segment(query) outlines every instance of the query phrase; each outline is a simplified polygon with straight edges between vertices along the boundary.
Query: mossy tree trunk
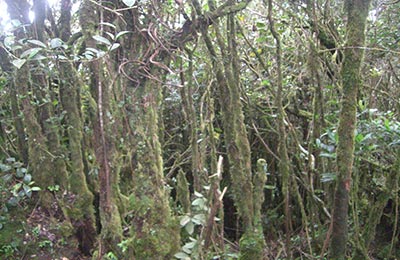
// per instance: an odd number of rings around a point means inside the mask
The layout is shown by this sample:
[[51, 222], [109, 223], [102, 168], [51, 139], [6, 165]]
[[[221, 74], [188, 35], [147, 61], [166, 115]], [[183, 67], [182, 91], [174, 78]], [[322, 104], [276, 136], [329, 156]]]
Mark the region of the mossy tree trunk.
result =
[[[90, 62], [89, 68], [91, 76], [89, 82], [90, 92], [96, 104], [96, 113], [91, 119], [95, 138], [93, 141], [95, 148], [96, 159], [98, 164], [99, 188], [99, 211], [101, 227], [99, 242], [99, 248], [95, 258], [102, 259], [106, 253], [112, 253], [119, 258], [123, 257], [121, 250], [117, 245], [122, 241], [122, 227], [120, 211], [124, 208], [120, 201], [121, 197], [119, 189], [119, 168], [118, 155], [115, 149], [115, 142], [114, 138], [116, 127], [113, 121], [113, 113], [111, 105], [112, 97], [110, 93], [112, 84], [110, 80], [106, 77], [107, 70], [104, 65], [102, 59], [97, 59]], [[80, 10], [80, 21], [87, 48], [97, 48], [96, 43], [92, 37], [98, 33], [101, 35], [102, 31], [98, 32], [96, 29], [101, 22], [109, 22], [100, 20], [103, 16], [99, 14], [103, 11], [99, 9], [90, 1], [83, 1]]]
[[[133, 173], [133, 177], [134, 183], [133, 192], [130, 196], [131, 208], [135, 213], [131, 223], [132, 227], [131, 233], [132, 237], [131, 247], [133, 251], [133, 255], [138, 259], [171, 259], [178, 249], [179, 245], [179, 229], [177, 221], [173, 217], [169, 206], [168, 195], [169, 193], [165, 186], [163, 171], [163, 163], [161, 147], [159, 140], [159, 135], [158, 120], [161, 97], [161, 89], [158, 83], [148, 79], [142, 82], [143, 84], [136, 91], [136, 123], [133, 127], [136, 134], [135, 139], [137, 143], [136, 158], [136, 167]], [[151, 75], [158, 75], [158, 69], [153, 69]]]
[[276, 105], [277, 109], [277, 119], [279, 139], [278, 147], [278, 151], [280, 160], [279, 163], [279, 171], [282, 177], [282, 192], [284, 200], [285, 223], [286, 239], [286, 248], [289, 249], [290, 247], [291, 220], [290, 207], [290, 162], [287, 149], [287, 137], [285, 123], [285, 111], [283, 105], [283, 90], [282, 61], [282, 55], [280, 35], [277, 32], [275, 28], [275, 22], [272, 16], [273, 6], [272, 0], [268, 0], [268, 18], [271, 32], [275, 40], [276, 46], [277, 79], [277, 86], [275, 100]]
[[[18, 103], [19, 101], [23, 117], [23, 122], [27, 139], [28, 154], [22, 157], [28, 157], [29, 166], [32, 172], [33, 180], [43, 189], [40, 193], [40, 202], [44, 208], [49, 208], [53, 198], [46, 188], [55, 184], [55, 178], [54, 171], [59, 171], [53, 167], [54, 159], [59, 159], [54, 154], [48, 139], [48, 134], [52, 131], [49, 124], [40, 124], [39, 119], [41, 115], [38, 108], [33, 104], [32, 100], [37, 99], [43, 102], [40, 95], [36, 90], [41, 87], [47, 87], [47, 80], [40, 67], [40, 65], [32, 61], [26, 61], [22, 67], [14, 71], [13, 84], [16, 90], [17, 99], [13, 101], [15, 109], [19, 109]], [[17, 1], [7, 1], [8, 11], [11, 19], [17, 20], [24, 24], [30, 24], [29, 14], [30, 6], [28, 2], [23, 0]], [[40, 24], [37, 29], [38, 22], [28, 29], [19, 28], [14, 31], [15, 36], [17, 40], [25, 38], [32, 38], [35, 30], [42, 34]], [[46, 84], [45, 86], [35, 85], [32, 81], [32, 77], [41, 77], [39, 83]], [[48, 119], [50, 115], [46, 111], [44, 116]], [[64, 171], [60, 168], [61, 174], [66, 174], [64, 167]], [[26, 50], [27, 46], [23, 46], [23, 50]], [[17, 56], [22, 53], [15, 53]], [[36, 20], [40, 20], [40, 16]]]
[[[195, 107], [194, 102], [193, 91], [194, 87], [193, 80], [193, 52], [187, 49], [186, 53], [187, 51], [189, 61], [187, 73], [184, 73], [182, 65], [182, 71], [180, 75], [181, 77], [181, 82], [182, 86], [181, 90], [182, 102], [185, 114], [186, 120], [188, 124], [188, 131], [190, 134], [191, 157], [192, 165], [191, 169], [194, 183], [193, 184], [194, 190], [198, 192], [202, 191], [203, 187], [206, 183], [207, 178], [203, 163], [204, 159], [202, 154], [200, 150], [199, 140], [200, 138], [198, 133], [200, 129], [199, 128], [198, 118]], [[187, 81], [185, 80], [187, 75]]]
[[[26, 140], [26, 133], [24, 127], [23, 119], [21, 115], [21, 105], [18, 96], [17, 89], [13, 81], [13, 66], [10, 60], [7, 52], [5, 48], [0, 48], [0, 67], [3, 72], [7, 75], [8, 84], [5, 85], [5, 89], [7, 89], [10, 94], [10, 104], [11, 114], [14, 120], [14, 125], [16, 132], [17, 140], [16, 151], [14, 156], [19, 157], [23, 161], [26, 166], [29, 162], [28, 148]], [[1, 130], [2, 132], [2, 136], [0, 141], [5, 142], [6, 138], [6, 134], [4, 131], [3, 126]]]
[[[171, 54], [166, 53], [157, 34], [158, 27], [153, 26], [157, 23], [153, 15], [157, 10], [165, 7], [161, 1], [150, 5], [141, 2], [140, 6], [150, 15], [143, 22], [139, 9], [133, 9], [123, 12], [127, 22], [119, 24], [121, 30], [128, 30], [134, 32], [120, 40], [123, 51], [115, 60], [124, 75], [121, 79], [126, 122], [129, 122], [127, 142], [130, 158], [132, 185], [129, 195], [128, 219], [130, 226], [130, 234], [126, 259], [172, 259], [180, 246], [180, 228], [177, 220], [170, 210], [169, 191], [165, 182], [164, 169], [160, 139], [160, 120], [162, 96], [162, 84], [165, 80], [166, 66]], [[123, 59], [130, 61], [129, 63], [120, 64]], [[169, 43], [164, 43], [167, 47]]]
[[226, 47], [221, 37], [219, 43], [224, 60], [227, 63], [223, 64], [220, 60], [207, 32], [203, 32], [203, 36], [213, 61], [219, 88], [219, 99], [222, 111], [226, 147], [230, 166], [230, 173], [232, 177], [233, 187], [233, 194], [235, 198], [235, 203], [240, 216], [242, 218], [245, 230], [252, 230], [253, 208], [251, 173], [250, 149], [243, 119], [242, 105], [240, 99], [240, 91], [239, 86], [234, 77], [231, 66], [232, 58], [228, 57]]
[[[250, 147], [245, 126], [241, 100], [239, 72], [237, 51], [235, 17], [233, 13], [227, 17], [227, 34], [228, 44], [226, 44], [220, 31], [218, 21], [213, 21], [218, 45], [222, 57], [220, 58], [205, 27], [201, 32], [211, 59], [218, 83], [219, 100], [222, 113], [225, 141], [229, 164], [229, 170], [232, 182], [232, 192], [238, 213], [243, 222], [244, 233], [240, 242], [240, 259], [262, 259], [262, 251], [264, 240], [262, 230], [255, 228], [254, 223], [255, 209], [253, 199], [253, 190]], [[201, 16], [202, 12], [198, 1], [192, 1], [196, 10], [197, 15]], [[210, 10], [215, 12], [215, 1], [209, 1]], [[244, 9], [247, 5], [243, 2], [240, 8]]]
[[[359, 246], [353, 255], [353, 259], [364, 259], [368, 258], [370, 246], [376, 237], [376, 231], [379, 224], [390, 199], [396, 200], [396, 191], [398, 191], [396, 185], [398, 185], [400, 174], [398, 167], [400, 159], [398, 158], [394, 165], [388, 169], [376, 169], [378, 176], [385, 176], [386, 181], [385, 185], [380, 192], [376, 197], [376, 201], [374, 201], [374, 204], [368, 207], [369, 211], [368, 215], [365, 219], [365, 223], [362, 230], [360, 238], [361, 242]], [[391, 252], [389, 252], [388, 256], [390, 257]], [[394, 236], [396, 231], [394, 228]]]
[[334, 201], [333, 216], [333, 224], [330, 248], [330, 259], [346, 259], [346, 247], [348, 239], [348, 214], [349, 194], [352, 183], [352, 171], [354, 155], [357, 105], [357, 94], [361, 84], [361, 77], [360, 73], [364, 52], [365, 33], [366, 21], [370, 4], [370, 0], [347, 0], [345, 3], [345, 9], [347, 13], [347, 23], [346, 27], [347, 35], [347, 41], [345, 46], [343, 67], [341, 74], [343, 83], [343, 93], [341, 103], [341, 107], [338, 130], [337, 165], [337, 184]]
[[17, 141], [18, 152], [21, 157], [23, 162], [27, 165], [29, 163], [29, 159], [28, 148], [26, 141], [25, 143], [26, 137], [26, 132], [24, 128], [24, 124], [21, 115], [20, 117], [21, 108], [20, 103], [18, 99], [17, 91], [15, 86], [12, 82], [10, 85], [11, 110], [13, 117], [15, 119], [14, 123], [18, 138]]
[[[40, 105], [38, 109], [38, 118], [42, 128], [43, 133], [46, 137], [47, 141], [48, 150], [51, 155], [52, 165], [52, 170], [58, 173], [50, 178], [54, 178], [57, 184], [64, 190], [68, 189], [68, 177], [67, 168], [65, 160], [64, 152], [61, 146], [59, 126], [57, 122], [53, 103], [55, 98], [54, 94], [52, 94], [51, 83], [52, 78], [48, 77], [51, 73], [50, 69], [46, 67], [44, 63], [40, 61], [36, 61], [31, 68], [32, 87], [35, 97], [40, 101]], [[35, 13], [35, 18], [33, 24], [33, 38], [38, 40], [41, 42], [46, 44], [47, 36], [45, 29], [46, 9], [46, 0], [36, 0], [33, 5], [33, 9]]]

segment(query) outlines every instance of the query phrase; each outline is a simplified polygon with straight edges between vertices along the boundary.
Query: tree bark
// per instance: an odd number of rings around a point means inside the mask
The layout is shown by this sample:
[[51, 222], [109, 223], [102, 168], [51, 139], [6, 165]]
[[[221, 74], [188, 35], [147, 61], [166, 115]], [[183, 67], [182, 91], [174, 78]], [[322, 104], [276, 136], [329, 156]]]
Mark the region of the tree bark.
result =
[[358, 91], [361, 86], [361, 79], [360, 70], [364, 54], [365, 30], [370, 2], [370, 0], [348, 0], [344, 2], [348, 19], [346, 27], [347, 35], [347, 42], [345, 46], [343, 68], [341, 73], [343, 85], [343, 94], [341, 102], [341, 107], [338, 130], [337, 165], [337, 184], [334, 201], [332, 237], [331, 236], [330, 255], [331, 259], [346, 259], [346, 246], [348, 239], [348, 215], [349, 193], [352, 183], [352, 172], [354, 153], [357, 105], [357, 95]]
[[[114, 133], [113, 124], [109, 121], [112, 114], [110, 106], [111, 98], [109, 94], [109, 86], [104, 74], [106, 70], [104, 67], [102, 59], [95, 59], [89, 63], [89, 70], [91, 75], [89, 83], [91, 98], [96, 104], [96, 113], [89, 119], [92, 123], [94, 136], [93, 142], [95, 151], [96, 161], [98, 164], [99, 190], [97, 191], [99, 195], [99, 212], [101, 228], [100, 230], [99, 249], [95, 254], [98, 259], [102, 259], [106, 253], [113, 252], [118, 257], [122, 257], [120, 249], [117, 245], [122, 239], [122, 227], [118, 201], [119, 199], [119, 172], [118, 163], [114, 161], [115, 157], [114, 145], [110, 136]], [[99, 10], [95, 4], [86, 0], [82, 2], [80, 10], [80, 21], [85, 42], [87, 48], [92, 48], [97, 49], [96, 43], [92, 36], [97, 34], [97, 27], [100, 22], [100, 18], [99, 14], [103, 10]], [[77, 97], [78, 89], [70, 89], [75, 92], [70, 95]]]
[[[206, 28], [202, 28], [201, 32], [212, 61], [218, 83], [219, 100], [222, 112], [222, 117], [224, 133], [229, 165], [229, 171], [232, 182], [233, 195], [236, 208], [243, 222], [244, 234], [240, 241], [240, 259], [262, 259], [262, 248], [264, 241], [262, 231], [254, 228], [254, 223], [255, 209], [253, 201], [253, 188], [251, 166], [251, 157], [250, 146], [247, 135], [242, 106], [241, 99], [238, 62], [236, 41], [235, 18], [235, 14], [228, 15], [228, 23], [227, 34], [228, 44], [226, 44], [219, 30], [219, 25], [218, 21], [214, 21], [216, 38], [222, 58], [219, 58], [208, 32]], [[192, 1], [199, 16], [203, 15], [198, 1]], [[215, 9], [215, 1], [209, 1], [210, 11], [217, 12], [220, 8]], [[242, 2], [242, 9], [246, 6], [246, 2]]]
[[290, 162], [288, 154], [286, 140], [287, 142], [287, 137], [285, 123], [285, 111], [283, 105], [283, 87], [282, 64], [282, 57], [281, 42], [279, 34], [275, 30], [275, 24], [274, 20], [272, 16], [272, 0], [268, 0], [268, 18], [270, 26], [270, 30], [275, 40], [276, 46], [276, 57], [278, 78], [277, 78], [276, 101], [275, 101], [277, 109], [278, 130], [279, 138], [278, 149], [280, 161], [278, 167], [279, 167], [279, 171], [282, 177], [282, 192], [284, 200], [285, 223], [286, 239], [286, 247], [290, 253], [290, 243], [291, 223], [290, 200]]

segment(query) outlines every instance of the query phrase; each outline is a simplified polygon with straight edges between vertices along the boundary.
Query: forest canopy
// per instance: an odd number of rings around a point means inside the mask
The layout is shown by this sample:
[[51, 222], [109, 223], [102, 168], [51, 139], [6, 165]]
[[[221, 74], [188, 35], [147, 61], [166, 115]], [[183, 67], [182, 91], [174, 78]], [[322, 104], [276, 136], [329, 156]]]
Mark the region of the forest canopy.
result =
[[400, 259], [400, 187], [400, 90], [400, 0], [301, 0], [297, 1], [249, 0], [0, 0], [0, 167], [0, 259], [193, 259]]

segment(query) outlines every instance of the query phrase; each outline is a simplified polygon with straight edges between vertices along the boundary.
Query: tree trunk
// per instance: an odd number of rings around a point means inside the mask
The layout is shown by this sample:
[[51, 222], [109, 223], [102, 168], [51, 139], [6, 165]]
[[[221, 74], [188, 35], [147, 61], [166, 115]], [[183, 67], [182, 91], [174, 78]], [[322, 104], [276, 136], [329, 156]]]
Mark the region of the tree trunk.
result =
[[275, 40], [276, 44], [276, 54], [277, 70], [278, 76], [277, 81], [276, 100], [278, 127], [279, 140], [278, 149], [280, 161], [279, 162], [279, 171], [282, 177], [282, 191], [284, 202], [285, 221], [286, 241], [286, 247], [289, 253], [290, 243], [291, 224], [290, 203], [290, 162], [288, 154], [286, 140], [287, 142], [287, 137], [285, 123], [285, 113], [283, 105], [283, 89], [282, 62], [282, 58], [281, 43], [279, 34], [275, 30], [274, 20], [272, 16], [272, 0], [268, 0], [268, 18], [270, 26], [270, 30]]
[[[172, 216], [168, 201], [168, 192], [165, 188], [163, 172], [163, 163], [160, 143], [159, 138], [158, 117], [161, 98], [161, 90], [157, 83], [147, 79], [143, 83], [136, 91], [136, 123], [133, 127], [136, 134], [135, 138], [137, 143], [136, 160], [136, 168], [133, 173], [133, 178], [134, 182], [133, 193], [130, 197], [132, 209], [135, 213], [132, 223], [132, 233], [133, 239], [131, 244], [134, 255], [137, 259], [171, 259], [178, 249], [179, 241], [178, 224], [173, 216]], [[151, 75], [157, 75], [157, 69], [153, 69]]]
[[[110, 104], [112, 101], [110, 90], [111, 81], [105, 75], [107, 70], [102, 62], [102, 59], [96, 59], [90, 62], [89, 68], [91, 75], [89, 85], [91, 94], [97, 106], [96, 114], [90, 119], [93, 125], [95, 153], [99, 169], [99, 211], [101, 227], [100, 232], [99, 249], [95, 257], [102, 260], [106, 253], [112, 252], [119, 258], [123, 257], [121, 250], [118, 245], [122, 240], [122, 227], [120, 211], [124, 207], [121, 203], [121, 195], [119, 189], [119, 172], [120, 168], [113, 138], [115, 134], [116, 127], [112, 121], [113, 112]], [[97, 33], [96, 29], [100, 21], [100, 17], [103, 10], [98, 9], [92, 2], [85, 0], [82, 4], [80, 11], [80, 21], [87, 48], [97, 48], [96, 43], [92, 37]]]
[[[52, 154], [49, 154], [48, 141], [41, 124], [39, 123], [37, 111], [31, 101], [32, 95], [30, 94], [32, 86], [31, 63], [27, 60], [24, 65], [15, 71], [13, 80], [13, 84], [16, 88], [18, 97], [24, 97], [20, 100], [21, 108], [24, 118], [23, 122], [26, 130], [28, 147], [28, 159], [30, 168], [32, 171], [32, 175], [35, 181], [43, 189], [40, 193], [40, 200], [43, 207], [48, 208], [51, 203], [52, 198], [47, 189], [50, 186], [55, 185], [52, 164]], [[29, 3], [23, 0], [17, 1], [11, 1], [7, 0], [8, 10], [11, 19], [19, 20], [23, 24], [30, 24], [29, 17]], [[29, 37], [31, 37], [32, 30], [23, 30], [22, 28], [18, 28], [14, 33], [17, 40]], [[25, 50], [26, 46], [22, 48]]]
[[345, 46], [343, 68], [341, 73], [343, 84], [343, 92], [338, 130], [337, 165], [337, 184], [334, 201], [333, 218], [333, 225], [330, 249], [330, 253], [331, 259], [346, 259], [346, 246], [348, 239], [348, 215], [349, 193], [351, 186], [354, 151], [356, 123], [357, 103], [357, 94], [361, 84], [361, 78], [360, 71], [364, 53], [365, 31], [367, 17], [369, 8], [370, 0], [354, 0], [356, 1], [346, 0], [345, 5], [348, 19], [346, 28], [347, 34], [347, 42]]
[[[202, 31], [202, 35], [211, 58], [218, 83], [219, 100], [222, 111], [222, 118], [229, 165], [229, 170], [232, 182], [233, 195], [237, 211], [243, 222], [244, 234], [240, 241], [240, 259], [262, 259], [262, 248], [264, 241], [262, 230], [254, 229], [254, 217], [253, 188], [251, 166], [251, 156], [250, 147], [245, 126], [241, 100], [239, 76], [237, 51], [236, 47], [234, 14], [228, 17], [228, 26], [227, 30], [228, 46], [225, 43], [219, 29], [219, 24], [216, 20], [214, 23], [218, 45], [223, 58], [219, 58], [208, 33], [204, 28]], [[196, 8], [197, 15], [202, 15], [200, 9]], [[210, 7], [215, 6], [215, 2], [211, 1]], [[196, 6], [199, 6], [198, 1], [193, 1]]]

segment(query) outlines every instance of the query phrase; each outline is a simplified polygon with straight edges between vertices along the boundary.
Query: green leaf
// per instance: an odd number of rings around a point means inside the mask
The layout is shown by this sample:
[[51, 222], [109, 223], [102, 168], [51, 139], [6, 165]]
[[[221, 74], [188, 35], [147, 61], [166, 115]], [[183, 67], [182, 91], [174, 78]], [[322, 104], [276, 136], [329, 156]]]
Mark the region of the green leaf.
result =
[[6, 162], [11, 163], [17, 162], [15, 161], [17, 160], [13, 157], [9, 157], [6, 159]]
[[188, 223], [185, 227], [185, 229], [190, 235], [193, 234], [194, 230], [194, 224], [192, 222], [188, 222]]
[[331, 158], [333, 159], [336, 158], [336, 153], [322, 153], [321, 152], [320, 157]]
[[59, 38], [53, 38], [52, 40], [51, 38], [50, 45], [51, 49], [55, 49], [57, 48], [64, 47], [64, 42]]
[[272, 190], [274, 190], [276, 187], [277, 186], [271, 185], [265, 185], [265, 189]]
[[194, 216], [193, 216], [192, 220], [195, 224], [200, 225], [201, 225], [205, 224], [206, 220], [206, 218], [205, 214], [198, 214]]
[[192, 249], [197, 245], [198, 241], [196, 240], [191, 242], [186, 243], [183, 247], [183, 248], [186, 253], [186, 250], [191, 251], [191, 249]]
[[115, 39], [117, 39], [122, 36], [129, 33], [133, 33], [130, 31], [122, 31], [118, 33], [117, 34], [115, 37]]
[[257, 22], [256, 24], [257, 28], [262, 28], [266, 27], [266, 23], [264, 22]]
[[118, 48], [119, 46], [120, 48], [120, 44], [119, 43], [115, 43], [110, 47], [110, 51], [112, 51]]
[[109, 32], [105, 32], [103, 33], [107, 34], [113, 41], [115, 38], [114, 34], [113, 34]]
[[190, 216], [186, 215], [182, 217], [180, 221], [180, 225], [183, 227], [184, 226], [189, 222], [190, 222], [191, 219]]
[[360, 133], [356, 135], [355, 139], [356, 143], [360, 143], [362, 140], [363, 142], [364, 136], [362, 133]]
[[34, 60], [43, 60], [47, 59], [47, 57], [40, 54], [38, 54], [36, 55], [30, 59]]
[[19, 178], [23, 178], [27, 171], [26, 168], [18, 168], [16, 171], [16, 177]]
[[110, 41], [106, 38], [102, 36], [98, 35], [94, 35], [93, 38], [94, 39], [99, 42], [110, 46], [112, 45]]
[[23, 177], [23, 182], [27, 184], [29, 184], [31, 182], [32, 178], [31, 174], [25, 174], [24, 179]]
[[28, 55], [28, 59], [30, 59], [36, 55], [41, 49], [42, 51], [42, 48], [31, 48], [33, 49], [29, 49], [23, 52], [20, 57], [23, 58], [27, 57]]
[[0, 171], [4, 173], [7, 172], [11, 170], [11, 166], [8, 166], [10, 165], [0, 163]]
[[174, 256], [179, 259], [190, 260], [190, 258], [186, 253], [182, 252], [179, 252], [174, 255]]
[[8, 48], [8, 49], [12, 49], [12, 48], [15, 43], [15, 36], [7, 36], [4, 40], [4, 46]]
[[192, 203], [193, 206], [199, 206], [201, 209], [204, 205], [204, 203], [205, 203], [203, 198], [199, 198], [195, 199]]
[[13, 19], [12, 21], [11, 19], [11, 23], [13, 27], [17, 28], [22, 25], [21, 21], [17, 19]]
[[262, 79], [261, 85], [264, 86], [270, 86], [270, 81], [266, 79], [264, 79], [263, 81]]
[[86, 59], [90, 60], [93, 59], [93, 58], [98, 56], [99, 52], [100, 51], [94, 48], [87, 48], [83, 54], [84, 55]]
[[385, 118], [384, 121], [384, 125], [387, 131], [390, 131], [391, 130], [390, 123], [389, 119]]
[[36, 187], [31, 187], [31, 191], [41, 191], [41, 188], [39, 187], [34, 186]]
[[24, 191], [26, 195], [28, 195], [29, 198], [31, 196], [28, 194], [31, 194], [31, 189], [28, 185], [24, 184], [23, 183], [23, 187], [22, 185]]
[[192, 249], [185, 247], [186, 245], [182, 247], [183, 252], [188, 254], [189, 256], [192, 252]]
[[47, 44], [45, 44], [42, 42], [38, 40], [28, 40], [28, 42], [41, 47], [44, 48], [48, 47], [45, 45]]
[[15, 206], [17, 205], [19, 201], [18, 198], [14, 197], [11, 197], [7, 202], [8, 205], [11, 206]]
[[114, 24], [106, 22], [102, 22], [99, 24], [104, 25], [105, 25], [115, 29], [116, 27]]
[[324, 183], [331, 182], [337, 179], [335, 178], [337, 177], [335, 173], [324, 173], [322, 174], [321, 175], [321, 182]]
[[17, 60], [13, 60], [12, 63], [13, 65], [19, 69], [21, 69], [21, 67], [25, 64], [26, 60], [27, 59], [15, 59]]
[[19, 168], [23, 167], [23, 163], [18, 161], [17, 161], [13, 163], [13, 167], [15, 168]]
[[4, 174], [6, 175], [2, 176], [2, 180], [6, 183], [12, 180], [13, 179], [13, 175], [11, 174]]
[[200, 193], [195, 191], [194, 191], [194, 195], [199, 198], [205, 197]]
[[136, 3], [136, 0], [122, 0], [122, 1], [126, 6], [131, 7]]

